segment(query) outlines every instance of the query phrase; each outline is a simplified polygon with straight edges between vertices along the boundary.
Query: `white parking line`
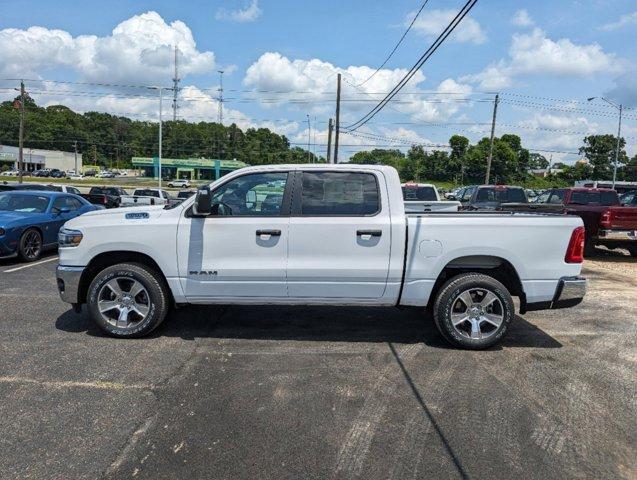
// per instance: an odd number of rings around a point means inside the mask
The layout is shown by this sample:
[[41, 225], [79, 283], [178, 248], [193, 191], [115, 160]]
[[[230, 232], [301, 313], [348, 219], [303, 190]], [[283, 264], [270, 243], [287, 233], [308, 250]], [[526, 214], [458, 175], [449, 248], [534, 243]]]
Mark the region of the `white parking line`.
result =
[[31, 263], [18, 267], [2, 271], [4, 272], [2, 273], [10, 273], [35, 266], [45, 263], [53, 261], [58, 259], [59, 257], [56, 256], [51, 258], [39, 261], [40, 262]]

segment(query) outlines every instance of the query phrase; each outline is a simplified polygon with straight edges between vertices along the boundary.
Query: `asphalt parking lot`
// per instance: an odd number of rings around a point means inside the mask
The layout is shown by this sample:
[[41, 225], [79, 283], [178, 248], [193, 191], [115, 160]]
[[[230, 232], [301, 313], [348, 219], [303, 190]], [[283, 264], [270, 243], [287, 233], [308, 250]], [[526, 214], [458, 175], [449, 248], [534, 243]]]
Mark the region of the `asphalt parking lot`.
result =
[[430, 320], [416, 310], [273, 307], [188, 307], [174, 312], [152, 338], [125, 341], [102, 337], [89, 322], [86, 313], [76, 314], [58, 299], [54, 280], [55, 254], [34, 265], [0, 260], [0, 479], [150, 478], [273, 478], [359, 479], [454, 478], [637, 478], [637, 262], [629, 257], [601, 252], [584, 266], [591, 285], [585, 303], [571, 310], [532, 313], [517, 318], [502, 348], [481, 352], [454, 350], [444, 343]]

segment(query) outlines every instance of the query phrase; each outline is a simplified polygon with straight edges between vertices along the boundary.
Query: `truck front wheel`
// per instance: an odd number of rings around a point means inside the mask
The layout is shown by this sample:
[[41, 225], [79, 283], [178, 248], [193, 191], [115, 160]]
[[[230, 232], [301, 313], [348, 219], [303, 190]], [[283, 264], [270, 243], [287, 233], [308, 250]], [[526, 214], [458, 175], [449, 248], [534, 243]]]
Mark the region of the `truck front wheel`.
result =
[[100, 329], [109, 335], [121, 338], [135, 338], [147, 335], [160, 325], [167, 313], [169, 305], [169, 298], [167, 289], [160, 275], [152, 269], [142, 264], [130, 263], [122, 263], [107, 268], [98, 273], [89, 286], [87, 301], [88, 310], [93, 320]]
[[467, 273], [453, 277], [442, 286], [436, 297], [433, 310], [436, 326], [445, 339], [454, 345], [468, 349], [485, 349], [497, 343], [503, 338], [514, 315], [514, 305], [510, 294], [505, 286], [494, 278], [487, 275], [475, 273]]

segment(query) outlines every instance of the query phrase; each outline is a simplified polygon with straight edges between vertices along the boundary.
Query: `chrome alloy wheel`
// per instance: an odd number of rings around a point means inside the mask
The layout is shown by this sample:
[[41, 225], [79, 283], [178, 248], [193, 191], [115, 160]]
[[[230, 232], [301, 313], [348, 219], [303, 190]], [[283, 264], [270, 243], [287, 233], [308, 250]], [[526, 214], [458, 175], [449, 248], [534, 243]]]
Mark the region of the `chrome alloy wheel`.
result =
[[141, 283], [129, 277], [116, 277], [102, 286], [97, 297], [97, 304], [98, 310], [103, 319], [114, 327], [121, 328], [134, 328], [145, 320], [150, 310], [150, 299], [147, 291]]
[[34, 259], [38, 257], [40, 253], [42, 246], [40, 235], [34, 230], [29, 230], [24, 239], [24, 256], [30, 259]]
[[450, 315], [452, 325], [457, 332], [466, 337], [473, 339], [485, 339], [495, 334], [504, 320], [505, 311], [502, 303], [498, 297], [492, 292], [483, 288], [471, 288], [462, 292], [452, 304]]

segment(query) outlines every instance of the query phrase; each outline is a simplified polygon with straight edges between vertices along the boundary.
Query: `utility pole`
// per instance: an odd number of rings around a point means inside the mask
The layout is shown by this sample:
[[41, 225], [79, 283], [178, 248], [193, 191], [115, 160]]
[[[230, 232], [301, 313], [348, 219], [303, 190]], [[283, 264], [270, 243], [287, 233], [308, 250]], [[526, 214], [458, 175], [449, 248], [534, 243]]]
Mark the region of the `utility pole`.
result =
[[340, 126], [340, 108], [341, 86], [341, 75], [340, 72], [337, 76], [337, 87], [336, 110], [335, 129], [334, 160], [334, 164], [338, 163], [339, 134]]
[[613, 170], [613, 174], [612, 187], [614, 190], [616, 181], [619, 155], [621, 143], [621, 134], [622, 116], [624, 108], [623, 104], [617, 104], [604, 97], [591, 97], [587, 99], [589, 102], [595, 100], [593, 99], [599, 98], [614, 107], [618, 109], [619, 116], [618, 121], [618, 129], [616, 146], [614, 162]]
[[178, 99], [179, 85], [180, 79], [178, 75], [178, 53], [179, 51], [177, 45], [175, 45], [174, 50], [174, 67], [173, 90], [173, 106], [172, 104], [173, 112], [173, 121], [177, 121], [178, 109]]
[[497, 109], [499, 101], [499, 96], [497, 93], [495, 97], [494, 106], [492, 124], [491, 130], [490, 141], [489, 153], [487, 161], [487, 167], [485, 179], [485, 184], [489, 185], [490, 179], [490, 173], [492, 161], [494, 140], [495, 127], [496, 125]]
[[162, 130], [163, 126], [162, 115], [163, 90], [163, 88], [159, 86], [159, 135], [158, 160], [159, 178], [158, 185], [160, 190], [162, 187]]
[[219, 124], [223, 124], [223, 75], [224, 71], [222, 70], [217, 71], [220, 75], [220, 85], [218, 89], [219, 94], [218, 101], [219, 102], [218, 109], [218, 122]]
[[333, 122], [332, 118], [329, 118], [328, 127], [328, 133], [327, 148], [326, 159], [326, 163], [329, 164], [331, 163], [331, 144], [332, 140]]
[[618, 128], [617, 141], [615, 155], [613, 172], [612, 189], [615, 189], [616, 177], [617, 177], [618, 161], [620, 148], [621, 134], [621, 128], [623, 108], [623, 104], [619, 104], [619, 119]]
[[19, 134], [19, 160], [18, 164], [19, 174], [19, 183], [22, 183], [23, 179], [24, 160], [23, 157], [24, 130], [25, 102], [25, 90], [24, 83], [22, 80], [20, 83], [20, 111]]
[[307, 114], [308, 132], [308, 163], [311, 163], [311, 129], [310, 118], [309, 114]]
[[77, 141], [74, 141], [74, 171], [77, 176], [79, 174], [78, 170], [77, 153]]

